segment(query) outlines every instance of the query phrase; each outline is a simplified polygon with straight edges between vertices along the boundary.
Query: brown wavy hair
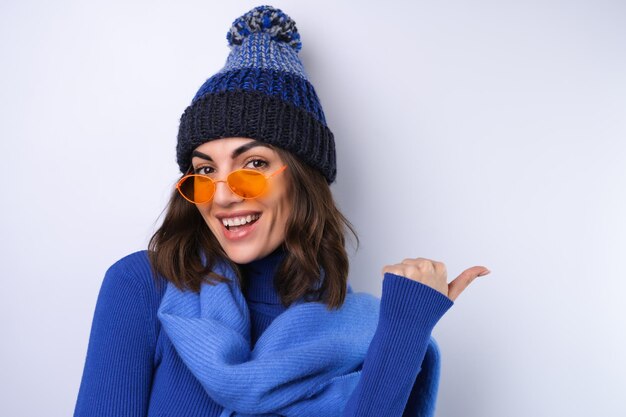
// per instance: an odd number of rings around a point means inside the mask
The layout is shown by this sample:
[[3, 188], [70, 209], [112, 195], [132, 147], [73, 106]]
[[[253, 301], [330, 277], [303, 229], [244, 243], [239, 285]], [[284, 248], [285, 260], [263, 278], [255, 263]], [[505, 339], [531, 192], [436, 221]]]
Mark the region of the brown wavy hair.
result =
[[[290, 152], [271, 146], [279, 155], [288, 168], [285, 172], [288, 184], [288, 192], [292, 197], [292, 211], [289, 216], [283, 245], [286, 255], [280, 266], [274, 279], [274, 284], [284, 306], [288, 306], [302, 297], [308, 301], [321, 301], [327, 304], [328, 309], [338, 308], [345, 302], [349, 262], [345, 247], [345, 234], [349, 231], [354, 236], [358, 248], [359, 240], [354, 228], [337, 207], [326, 179], [320, 172], [306, 164]], [[206, 282], [212, 285], [230, 280], [213, 272], [214, 265], [220, 259], [226, 261], [236, 273], [240, 287], [245, 288], [246, 284], [237, 265], [229, 259], [195, 206], [187, 201], [174, 188], [166, 208], [166, 215], [162, 224], [149, 241], [148, 254], [155, 277], [159, 274], [180, 289], [188, 289], [198, 292], [202, 283]], [[207, 263], [203, 266], [200, 252], [205, 252]]]

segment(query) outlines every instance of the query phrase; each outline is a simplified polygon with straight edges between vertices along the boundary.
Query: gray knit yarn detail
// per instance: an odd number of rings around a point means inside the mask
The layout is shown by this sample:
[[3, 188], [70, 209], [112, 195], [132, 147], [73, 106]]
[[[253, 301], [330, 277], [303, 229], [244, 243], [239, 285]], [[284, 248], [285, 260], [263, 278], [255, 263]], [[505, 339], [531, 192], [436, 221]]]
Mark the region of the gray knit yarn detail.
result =
[[228, 71], [246, 68], [268, 69], [290, 73], [298, 75], [304, 79], [308, 79], [305, 69], [296, 52], [292, 47], [287, 44], [272, 40], [270, 34], [266, 33], [253, 33], [246, 37], [241, 45], [237, 45], [233, 46], [231, 52], [228, 56], [224, 67], [217, 73], [223, 73]]

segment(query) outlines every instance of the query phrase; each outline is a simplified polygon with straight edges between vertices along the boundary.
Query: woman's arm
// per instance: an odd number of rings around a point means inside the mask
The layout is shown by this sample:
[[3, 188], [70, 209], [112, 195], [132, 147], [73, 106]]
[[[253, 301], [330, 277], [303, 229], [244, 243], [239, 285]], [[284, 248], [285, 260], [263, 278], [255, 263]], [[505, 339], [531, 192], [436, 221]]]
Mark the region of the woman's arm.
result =
[[[430, 341], [431, 332], [437, 322], [454, 303], [440, 292], [426, 285], [392, 273], [385, 273], [384, 277], [378, 326], [368, 350], [363, 366], [361, 377], [344, 410], [343, 417], [386, 417], [417, 416], [423, 401], [415, 397], [422, 392], [422, 387], [414, 386], [423, 363]], [[410, 402], [407, 401], [414, 392]]]
[[73, 417], [117, 417], [146, 416], [147, 412], [152, 378], [157, 330], [156, 310], [158, 305], [158, 296], [144, 262], [139, 262], [144, 253], [136, 253], [119, 260], [107, 270], [97, 300], [82, 379]]

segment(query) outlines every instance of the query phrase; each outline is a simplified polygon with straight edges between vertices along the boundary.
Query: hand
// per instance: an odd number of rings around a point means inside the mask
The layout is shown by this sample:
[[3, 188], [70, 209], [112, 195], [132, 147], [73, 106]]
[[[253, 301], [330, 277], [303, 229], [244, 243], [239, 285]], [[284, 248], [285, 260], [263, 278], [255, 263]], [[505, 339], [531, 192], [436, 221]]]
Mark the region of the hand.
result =
[[456, 278], [448, 284], [446, 267], [443, 263], [423, 258], [418, 258], [412, 259], [408, 258], [403, 260], [400, 264], [389, 265], [385, 266], [382, 270], [383, 275], [388, 272], [422, 283], [440, 292], [445, 295], [453, 301], [459, 296], [476, 277], [487, 275], [491, 271], [484, 266], [476, 266], [469, 268], [464, 271]]

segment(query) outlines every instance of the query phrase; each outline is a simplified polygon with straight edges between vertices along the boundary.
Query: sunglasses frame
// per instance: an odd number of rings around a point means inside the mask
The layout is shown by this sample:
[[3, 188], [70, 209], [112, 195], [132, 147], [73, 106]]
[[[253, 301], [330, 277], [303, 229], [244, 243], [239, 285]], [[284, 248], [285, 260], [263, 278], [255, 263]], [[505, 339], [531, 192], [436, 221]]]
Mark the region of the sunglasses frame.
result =
[[[267, 186], [267, 182], [269, 179], [282, 172], [289, 166], [284, 165], [270, 174], [264, 174], [256, 170], [244, 168], [234, 170], [229, 173], [224, 180], [215, 180], [209, 176], [204, 174], [197, 174], [193, 173], [193, 167], [189, 168], [188, 172], [191, 171], [191, 173], [186, 174], [177, 182], [176, 187], [180, 195], [188, 201], [194, 204], [205, 204], [212, 201], [217, 187], [217, 183], [224, 182], [232, 193], [244, 199], [252, 199], [260, 197], [266, 190]], [[228, 181], [231, 175], [240, 171], [249, 172], [263, 176], [266, 181], [266, 187], [260, 194], [254, 197], [245, 197], [240, 195], [234, 191]], [[196, 177], [194, 176], [203, 177], [213, 182], [214, 186], [213, 192], [210, 198], [204, 202], [196, 202], [188, 198], [185, 195], [181, 189], [182, 183], [191, 177]]]

